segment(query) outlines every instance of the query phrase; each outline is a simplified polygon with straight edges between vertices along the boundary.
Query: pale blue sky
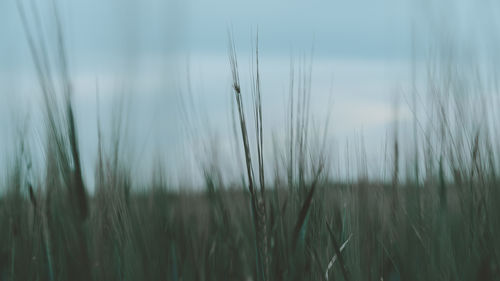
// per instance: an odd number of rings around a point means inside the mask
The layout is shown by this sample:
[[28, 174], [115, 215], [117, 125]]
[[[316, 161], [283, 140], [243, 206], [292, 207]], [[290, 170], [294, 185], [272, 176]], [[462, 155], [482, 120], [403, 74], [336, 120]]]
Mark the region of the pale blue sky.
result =
[[[288, 89], [289, 59], [314, 50], [313, 87], [313, 110], [320, 120], [328, 109], [333, 111], [332, 133], [340, 141], [362, 133], [370, 140], [367, 145], [370, 151], [379, 151], [393, 119], [392, 109], [395, 93], [408, 91], [410, 84], [412, 30], [414, 29], [417, 69], [421, 69], [426, 48], [438, 37], [452, 30], [457, 32], [458, 42], [475, 40], [486, 33], [493, 37], [499, 9], [493, 1], [437, 1], [386, 0], [315, 1], [154, 0], [143, 1], [121, 0], [58, 1], [67, 43], [70, 68], [75, 88], [75, 109], [87, 177], [92, 177], [96, 148], [96, 83], [99, 87], [103, 122], [109, 124], [109, 112], [115, 93], [130, 92], [130, 133], [135, 163], [144, 168], [152, 159], [153, 151], [162, 151], [167, 159], [175, 159], [171, 173], [177, 174], [179, 170], [196, 169], [196, 160], [177, 161], [193, 152], [183, 135], [180, 119], [178, 93], [186, 90], [186, 70], [188, 65], [195, 96], [205, 117], [218, 134], [221, 145], [229, 147], [228, 127], [230, 83], [230, 72], [227, 60], [227, 30], [233, 31], [241, 66], [243, 86], [248, 85], [251, 42], [258, 27], [262, 70], [265, 110], [269, 131], [279, 129], [282, 121], [284, 95]], [[37, 114], [41, 98], [16, 5], [16, 0], [2, 0], [0, 6], [0, 131], [3, 136], [0, 141], [0, 155], [5, 159], [8, 154], [13, 127], [30, 112], [32, 136], [40, 135]], [[46, 38], [53, 38], [52, 0], [33, 0], [39, 7]], [[404, 121], [412, 116], [404, 107], [399, 117]], [[335, 106], [327, 108], [326, 101], [331, 91]], [[205, 142], [205, 135], [200, 135], [200, 142]]]

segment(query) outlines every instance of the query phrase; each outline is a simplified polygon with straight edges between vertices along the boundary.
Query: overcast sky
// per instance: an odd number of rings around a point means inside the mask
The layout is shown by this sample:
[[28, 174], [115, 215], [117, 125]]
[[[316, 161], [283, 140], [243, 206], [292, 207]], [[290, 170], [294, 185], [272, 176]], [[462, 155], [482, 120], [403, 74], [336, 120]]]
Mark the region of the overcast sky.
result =
[[[491, 1], [439, 1], [380, 0], [314, 1], [154, 0], [143, 1], [121, 0], [75, 0], [71, 1], [57, 1], [66, 41], [71, 75], [74, 87], [74, 103], [85, 172], [91, 182], [96, 153], [97, 131], [96, 91], [98, 87], [103, 127], [111, 123], [111, 109], [121, 93], [125, 93], [133, 164], [147, 172], [154, 157], [165, 158], [171, 174], [179, 174], [183, 171], [196, 169], [199, 165], [188, 154], [197, 154], [185, 138], [178, 94], [187, 92], [188, 73], [199, 118], [224, 150], [230, 146], [230, 71], [227, 56], [228, 30], [233, 32], [239, 60], [243, 86], [248, 88], [252, 42], [258, 29], [262, 77], [265, 122], [268, 130], [278, 132], [283, 123], [284, 105], [289, 82], [290, 60], [313, 53], [312, 90], [312, 109], [318, 120], [324, 119], [328, 111], [332, 112], [331, 132], [339, 142], [364, 134], [370, 152], [383, 149], [385, 137], [394, 119], [393, 106], [396, 95], [409, 92], [411, 84], [412, 60], [418, 74], [424, 62], [426, 47], [443, 32], [452, 29], [461, 35], [458, 40], [477, 40], [477, 30], [492, 34], [497, 24], [498, 7]], [[10, 155], [15, 129], [27, 118], [35, 152], [41, 150], [39, 109], [41, 105], [41, 95], [15, 0], [2, 0], [0, 4], [0, 154], [4, 160]], [[39, 9], [42, 30], [49, 43], [54, 37], [54, 16], [50, 0], [33, 0]], [[403, 105], [399, 116], [403, 123], [412, 116]], [[207, 134], [200, 132], [198, 143], [207, 143]], [[327, 102], [331, 93], [333, 98], [333, 107]], [[28, 13], [29, 22], [35, 23], [33, 15]], [[29, 12], [29, 1], [22, 1]], [[412, 57], [412, 42], [416, 51]]]

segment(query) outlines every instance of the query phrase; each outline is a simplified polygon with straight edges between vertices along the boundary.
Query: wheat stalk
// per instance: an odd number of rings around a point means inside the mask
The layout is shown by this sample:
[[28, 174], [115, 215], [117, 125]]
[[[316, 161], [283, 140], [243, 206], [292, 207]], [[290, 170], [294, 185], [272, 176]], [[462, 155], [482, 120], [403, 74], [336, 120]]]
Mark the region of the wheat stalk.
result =
[[[329, 272], [338, 258], [338, 256], [336, 252], [331, 259], [327, 266], [327, 268], [325, 272], [325, 279], [328, 281], [329, 279]], [[352, 236], [352, 233], [344, 243], [343, 243], [339, 249], [340, 254], [344, 249], [350, 240]]]

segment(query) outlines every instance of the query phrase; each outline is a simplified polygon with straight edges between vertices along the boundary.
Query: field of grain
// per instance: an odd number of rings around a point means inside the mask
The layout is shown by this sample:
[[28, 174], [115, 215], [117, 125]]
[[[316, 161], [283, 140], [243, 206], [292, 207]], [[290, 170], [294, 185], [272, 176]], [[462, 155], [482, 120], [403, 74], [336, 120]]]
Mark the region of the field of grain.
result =
[[46, 52], [46, 43], [38, 27], [28, 24], [25, 7], [19, 6], [20, 12], [43, 98], [41, 105], [44, 116], [43, 178], [34, 177], [28, 140], [20, 136], [5, 178], [2, 182], [0, 200], [0, 280], [121, 280], [243, 280], [247, 281], [292, 280], [455, 280], [500, 281], [500, 159], [498, 109], [496, 99], [482, 93], [490, 86], [477, 69], [471, 70], [451, 60], [429, 60], [426, 94], [410, 93], [410, 108], [414, 109], [423, 95], [429, 104], [424, 113], [414, 112], [412, 143], [401, 140], [397, 121], [387, 141], [387, 149], [380, 162], [388, 165], [388, 177], [372, 178], [366, 172], [366, 155], [361, 147], [350, 162], [339, 164], [353, 170], [350, 178], [336, 178], [331, 169], [332, 157], [328, 135], [330, 119], [314, 123], [311, 107], [311, 62], [300, 60], [291, 70], [284, 125], [286, 136], [282, 143], [274, 143], [274, 155], [267, 155], [264, 126], [267, 114], [262, 108], [266, 98], [261, 88], [259, 36], [256, 32], [249, 90], [241, 86], [237, 52], [232, 32], [228, 32], [228, 67], [231, 71], [233, 136], [241, 155], [229, 161], [243, 167], [239, 184], [224, 181], [224, 170], [216, 160], [202, 166], [203, 188], [171, 186], [163, 172], [154, 173], [149, 185], [138, 187], [128, 164], [121, 156], [121, 128], [117, 126], [111, 148], [102, 144], [100, 122], [96, 127], [99, 139], [95, 172], [95, 189], [90, 192], [82, 172], [79, 142], [72, 98], [72, 81], [69, 74], [62, 30], [55, 30], [58, 40], [55, 52]]

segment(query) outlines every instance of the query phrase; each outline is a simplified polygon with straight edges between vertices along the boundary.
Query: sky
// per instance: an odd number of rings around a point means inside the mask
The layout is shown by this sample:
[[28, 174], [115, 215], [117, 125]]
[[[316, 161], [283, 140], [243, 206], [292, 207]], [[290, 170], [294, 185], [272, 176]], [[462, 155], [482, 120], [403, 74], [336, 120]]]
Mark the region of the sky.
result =
[[[427, 1], [393, 0], [312, 1], [156, 0], [56, 1], [62, 24], [74, 94], [73, 99], [86, 179], [92, 187], [97, 147], [97, 125], [98, 107], [105, 137], [110, 137], [112, 120], [118, 104], [123, 102], [127, 119], [127, 159], [140, 176], [149, 177], [153, 162], [163, 158], [173, 182], [189, 179], [200, 167], [207, 144], [216, 141], [223, 154], [231, 155], [231, 79], [228, 58], [228, 32], [232, 32], [239, 61], [243, 91], [249, 91], [250, 67], [257, 31], [258, 37], [266, 129], [269, 135], [282, 135], [284, 106], [289, 85], [290, 61], [298, 65], [302, 56], [312, 60], [312, 111], [319, 123], [331, 112], [330, 132], [340, 148], [350, 140], [364, 136], [368, 152], [374, 159], [370, 165], [377, 166], [376, 156], [382, 151], [395, 119], [394, 101], [400, 99], [399, 122], [408, 122], [412, 117], [411, 111], [404, 105], [404, 98], [416, 83], [412, 78], [424, 74], [426, 49], [451, 29], [457, 33], [456, 42], [483, 42], [479, 30], [494, 37], [497, 14], [494, 1]], [[17, 5], [21, 1], [29, 12], [35, 3], [41, 19], [38, 23], [34, 14], [28, 12], [28, 22], [40, 27], [52, 52], [55, 30], [52, 0], [2, 0], [0, 6], [0, 159], [10, 159], [19, 127], [26, 126], [34, 154], [43, 154], [43, 119], [40, 111], [42, 98]], [[191, 89], [194, 102], [187, 114], [202, 124], [194, 138], [188, 138], [182, 102]], [[220, 164], [231, 168], [231, 160]]]

